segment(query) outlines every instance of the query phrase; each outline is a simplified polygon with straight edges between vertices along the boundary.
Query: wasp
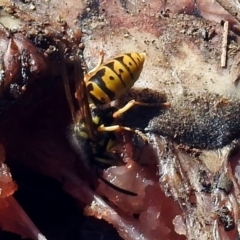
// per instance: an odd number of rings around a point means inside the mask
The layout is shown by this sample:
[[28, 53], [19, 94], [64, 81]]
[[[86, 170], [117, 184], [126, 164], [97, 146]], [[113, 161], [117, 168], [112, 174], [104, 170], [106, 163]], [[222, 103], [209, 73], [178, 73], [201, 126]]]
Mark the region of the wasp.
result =
[[[84, 78], [89, 99], [92, 104], [96, 106], [107, 104], [119, 98], [124, 94], [130, 90], [139, 77], [143, 68], [143, 65], [145, 61], [146, 53], [138, 53], [134, 52], [130, 53], [122, 54], [104, 63], [103, 62], [104, 54], [105, 53], [101, 52], [101, 57], [99, 62], [96, 67], [87, 73]], [[115, 111], [112, 115], [113, 118], [117, 118], [127, 111], [132, 107], [136, 105], [147, 106], [168, 106], [170, 103], [152, 104], [131, 100], [123, 107]], [[148, 141], [147, 140], [144, 134], [137, 130], [131, 128], [118, 125], [114, 125], [108, 126], [101, 125], [98, 127], [98, 131], [118, 131], [122, 130], [131, 131], [139, 135], [144, 141]]]
[[[89, 165], [89, 159], [93, 159], [95, 165], [110, 166], [119, 164], [121, 158], [117, 151], [117, 143], [114, 132], [123, 130], [130, 131], [139, 134], [145, 141], [146, 137], [140, 131], [127, 127], [113, 124], [115, 119], [135, 105], [140, 105], [147, 106], [152, 105], [156, 106], [156, 104], [151, 104], [139, 102], [133, 100], [129, 102], [122, 108], [118, 109], [108, 106], [104, 108], [103, 106], [119, 98], [130, 89], [139, 77], [142, 70], [145, 59], [145, 53], [129, 53], [120, 55], [104, 63], [103, 62], [104, 53], [101, 53], [101, 57], [99, 62], [95, 68], [85, 74], [84, 78], [80, 77], [78, 70], [81, 69], [81, 62], [76, 55], [74, 63], [76, 87], [75, 98], [77, 99], [79, 107], [79, 111], [75, 112], [72, 102], [71, 93], [67, 79], [66, 71], [63, 75], [66, 93], [74, 121], [73, 128], [73, 142], [75, 146], [78, 145], [80, 149], [81, 158], [91, 167], [91, 164]], [[115, 189], [130, 195], [136, 196], [136, 194], [113, 185], [105, 180], [104, 178], [100, 177], [103, 181]]]

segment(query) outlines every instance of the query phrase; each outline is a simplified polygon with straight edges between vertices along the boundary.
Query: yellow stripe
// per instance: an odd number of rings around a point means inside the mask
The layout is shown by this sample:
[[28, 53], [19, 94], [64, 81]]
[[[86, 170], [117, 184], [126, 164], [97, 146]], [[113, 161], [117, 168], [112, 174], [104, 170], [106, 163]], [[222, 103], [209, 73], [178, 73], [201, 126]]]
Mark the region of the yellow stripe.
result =
[[144, 53], [130, 53], [131, 57], [134, 59], [138, 66], [139, 67], [141, 67], [142, 69], [145, 60], [146, 54]]
[[[126, 89], [121, 80], [122, 77], [123, 80], [124, 78], [124, 82], [130, 81], [129, 80], [129, 76], [130, 76], [128, 72], [124, 67], [123, 65], [118, 62], [119, 61], [114, 60], [113, 63], [113, 67], [114, 71], [108, 67], [105, 66], [101, 67], [105, 69], [105, 71], [106, 71], [104, 76], [102, 76], [102, 79], [108, 89], [114, 93], [115, 93], [115, 99], [116, 99], [121, 95], [126, 92]], [[121, 78], [120, 79], [119, 76], [116, 74], [122, 75], [121, 76]], [[117, 74], [116, 73], [114, 72], [117, 72]]]
[[86, 86], [91, 85], [93, 89], [94, 90], [90, 91], [90, 94], [94, 95], [96, 99], [97, 98], [100, 102], [105, 102], [107, 103], [111, 101], [111, 99], [109, 99], [108, 95], [106, 95], [104, 91], [95, 83], [91, 81], [89, 81], [85, 84], [88, 85]]

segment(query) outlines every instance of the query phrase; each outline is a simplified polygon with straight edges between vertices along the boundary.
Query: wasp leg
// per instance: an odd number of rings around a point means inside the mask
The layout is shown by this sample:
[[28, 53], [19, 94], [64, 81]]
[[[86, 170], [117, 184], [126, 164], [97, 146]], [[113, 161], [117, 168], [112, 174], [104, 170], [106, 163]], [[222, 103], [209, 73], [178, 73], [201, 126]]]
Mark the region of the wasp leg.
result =
[[138, 130], [131, 128], [123, 126], [118, 125], [108, 126], [106, 126], [102, 125], [98, 127], [98, 131], [117, 131], [115, 132], [123, 130], [132, 132], [139, 135], [143, 140], [145, 143], [149, 143], [148, 142], [146, 135], [139, 130]]
[[126, 105], [115, 112], [113, 113], [113, 117], [116, 118], [120, 116], [122, 116], [120, 115], [127, 111], [131, 108], [136, 105], [142, 106], [155, 107], [160, 106], [165, 107], [169, 107], [172, 105], [168, 102], [162, 103], [150, 103], [138, 102], [134, 100], [130, 100], [132, 101], [129, 101]]
[[97, 65], [85, 75], [85, 82], [87, 82], [90, 78], [92, 73], [94, 73], [100, 66], [103, 62], [104, 58], [104, 54], [105, 55], [103, 51], [100, 52], [100, 57]]

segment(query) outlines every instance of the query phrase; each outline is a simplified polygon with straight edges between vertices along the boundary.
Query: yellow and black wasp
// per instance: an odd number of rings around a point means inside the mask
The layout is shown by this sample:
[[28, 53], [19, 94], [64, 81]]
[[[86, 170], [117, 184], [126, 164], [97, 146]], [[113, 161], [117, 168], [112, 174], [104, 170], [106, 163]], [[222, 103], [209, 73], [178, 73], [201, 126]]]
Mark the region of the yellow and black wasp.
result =
[[[146, 53], [139, 53], [133, 52], [120, 55], [104, 63], [103, 62], [103, 58], [104, 54], [101, 52], [101, 58], [97, 66], [86, 74], [85, 73], [84, 81], [86, 85], [87, 95], [88, 93], [88, 99], [92, 106], [101, 106], [109, 103], [120, 98], [124, 94], [130, 90], [139, 77], [142, 70], [145, 59]], [[168, 103], [162, 103], [152, 104], [131, 100], [123, 107], [113, 112], [112, 117], [115, 119], [135, 105], [148, 106], [156, 106], [163, 105], [168, 106]], [[116, 131], [125, 130], [134, 132], [141, 136], [145, 140], [146, 140], [145, 136], [139, 131], [131, 128], [118, 125], [114, 125], [108, 126], [106, 124], [98, 125], [98, 131]]]
[[[145, 59], [145, 53], [128, 53], [117, 56], [103, 64], [103, 54], [101, 54], [101, 59], [97, 66], [86, 74], [85, 75], [83, 80], [77, 70], [81, 69], [81, 63], [76, 54], [75, 61], [75, 71], [76, 89], [75, 96], [78, 102], [79, 108], [79, 112], [75, 113], [71, 98], [71, 92], [67, 82], [65, 82], [66, 93], [71, 109], [74, 121], [72, 142], [76, 145], [80, 146], [80, 152], [81, 156], [86, 162], [89, 167], [93, 165], [88, 163], [91, 158], [94, 162], [94, 165], [99, 165], [103, 167], [115, 165], [119, 165], [121, 158], [116, 149], [116, 140], [114, 132], [123, 130], [135, 132], [145, 139], [145, 137], [140, 131], [127, 127], [119, 125], [114, 125], [114, 119], [135, 105], [139, 105], [148, 106], [153, 104], [138, 102], [133, 100], [127, 103], [123, 108], [117, 109], [114, 107], [102, 107], [114, 100], [116, 100], [130, 89], [138, 78], [142, 70]], [[104, 179], [100, 177], [104, 182], [110, 185], [117, 190], [130, 195], [136, 195], [135, 193], [119, 188], [111, 184]], [[64, 80], [68, 79], [65, 75]]]

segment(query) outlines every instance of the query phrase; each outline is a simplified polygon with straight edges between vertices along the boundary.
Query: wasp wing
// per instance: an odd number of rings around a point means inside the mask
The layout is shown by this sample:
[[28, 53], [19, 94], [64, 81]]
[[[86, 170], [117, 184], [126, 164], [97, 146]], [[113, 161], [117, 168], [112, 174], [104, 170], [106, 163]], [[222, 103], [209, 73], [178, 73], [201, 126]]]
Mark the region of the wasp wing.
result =
[[80, 71], [81, 67], [81, 63], [80, 59], [78, 55], [76, 55], [74, 61], [74, 75], [76, 86], [76, 91], [75, 95], [77, 99], [79, 106], [79, 111], [78, 118], [80, 122], [81, 120], [84, 125], [89, 139], [94, 140], [96, 135], [94, 126], [93, 125], [91, 110], [90, 109], [89, 104], [87, 91], [84, 79]]
[[74, 123], [75, 121], [75, 115], [76, 117], [75, 111], [76, 113], [75, 108], [73, 102], [73, 100], [69, 84], [69, 80], [68, 75], [66, 69], [64, 54], [64, 48], [63, 44], [59, 44], [59, 48], [60, 62], [61, 73], [64, 85], [66, 95], [67, 99], [70, 109], [73, 121]]
[[67, 99], [70, 109], [74, 125], [77, 122], [81, 122], [81, 123], [84, 127], [88, 136], [91, 140], [95, 140], [95, 133], [93, 124], [92, 119], [91, 110], [90, 110], [88, 98], [87, 91], [82, 72], [80, 69], [82, 69], [81, 62], [79, 55], [79, 53], [76, 53], [74, 59], [74, 74], [76, 93], [75, 91], [75, 96], [77, 99], [79, 107], [79, 111], [77, 112], [75, 108], [74, 102], [72, 96], [72, 92], [70, 88], [69, 80], [68, 75], [66, 70], [64, 54], [64, 48], [63, 44], [59, 44], [60, 56], [61, 64], [60, 64], [62, 76], [64, 84], [65, 91]]

